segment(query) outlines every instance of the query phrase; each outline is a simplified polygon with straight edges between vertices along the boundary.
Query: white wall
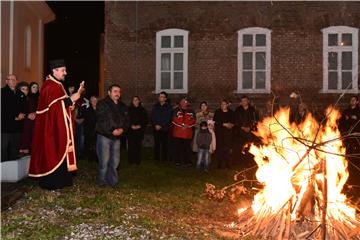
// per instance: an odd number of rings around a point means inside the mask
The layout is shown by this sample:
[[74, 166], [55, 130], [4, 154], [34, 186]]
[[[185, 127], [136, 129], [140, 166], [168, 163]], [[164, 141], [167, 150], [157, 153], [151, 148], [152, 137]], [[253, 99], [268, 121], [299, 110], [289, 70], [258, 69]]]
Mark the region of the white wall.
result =
[[[12, 73], [17, 75], [19, 81], [24, 81], [31, 82], [33, 81], [41, 83], [44, 77], [43, 65], [44, 31], [44, 24], [55, 19], [55, 15], [44, 1], [34, 2], [27, 2], [15, 1], [7, 2], [1, 1], [1, 85], [5, 85], [5, 78], [7, 74]], [[25, 66], [25, 34], [25, 30], [27, 27], [31, 29], [31, 50], [31, 64], [29, 68]]]

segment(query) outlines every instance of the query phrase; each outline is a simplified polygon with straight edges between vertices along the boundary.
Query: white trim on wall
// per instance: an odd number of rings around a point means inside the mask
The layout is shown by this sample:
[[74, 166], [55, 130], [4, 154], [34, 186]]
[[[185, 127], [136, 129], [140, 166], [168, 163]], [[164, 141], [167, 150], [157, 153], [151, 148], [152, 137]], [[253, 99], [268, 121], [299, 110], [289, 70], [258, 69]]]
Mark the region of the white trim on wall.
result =
[[24, 65], [26, 70], [31, 70], [32, 62], [32, 30], [30, 25], [28, 25], [25, 27], [24, 34], [24, 43], [25, 41], [24, 48]]
[[[270, 93], [271, 89], [271, 30], [266, 28], [255, 27], [248, 28], [242, 29], [238, 31], [238, 67], [237, 93]], [[265, 88], [256, 88], [256, 65], [256, 57], [255, 59], [256, 52], [265, 52], [265, 70], [264, 68], [265, 76]], [[248, 72], [252, 72], [252, 88], [243, 88], [243, 71], [244, 73], [243, 65], [243, 53], [252, 53], [252, 69], [248, 70]], [[256, 42], [256, 34], [264, 34], [266, 37], [265, 42], [265, 46], [256, 46], [255, 42]], [[252, 46], [243, 46], [243, 35], [252, 35]]]
[[[322, 29], [321, 31], [323, 34], [323, 88], [319, 91], [322, 93], [343, 93], [344, 91], [347, 93], [359, 93], [358, 86], [358, 28], [356, 28], [345, 26], [332, 26]], [[342, 52], [352, 52], [352, 70], [351, 68], [352, 76], [352, 88], [348, 89], [344, 89], [344, 86], [342, 86], [342, 72], [345, 72], [342, 68]], [[333, 70], [333, 72], [337, 72], [337, 89], [329, 89], [329, 71], [332, 71], [328, 67], [329, 63], [328, 58], [330, 52], [336, 53], [337, 57], [337, 69]], [[341, 38], [342, 34], [352, 34], [352, 45], [348, 46], [344, 45]], [[337, 38], [338, 46], [329, 46], [329, 34], [337, 34]]]
[[9, 74], [13, 74], [13, 55], [14, 31], [14, 1], [10, 1], [10, 13], [9, 30]]
[[[162, 91], [166, 91], [168, 93], [188, 93], [188, 39], [189, 31], [181, 29], [165, 29], [156, 33], [156, 84], [155, 93], [158, 93]], [[170, 89], [161, 88], [161, 55], [165, 53], [170, 53]], [[183, 76], [183, 82], [182, 89], [175, 89], [174, 86], [174, 55], [177, 53], [183, 53], [183, 70], [182, 68]], [[171, 46], [167, 48], [162, 48], [161, 46], [162, 36], [167, 36], [171, 37], [170, 42]], [[175, 47], [174, 42], [175, 36], [183, 36], [183, 47]]]
[[38, 64], [37, 75], [37, 80], [36, 82], [40, 84], [42, 79], [43, 79], [43, 75], [42, 71], [44, 62], [43, 49], [43, 22], [40, 18], [38, 21], [38, 58], [37, 66]]

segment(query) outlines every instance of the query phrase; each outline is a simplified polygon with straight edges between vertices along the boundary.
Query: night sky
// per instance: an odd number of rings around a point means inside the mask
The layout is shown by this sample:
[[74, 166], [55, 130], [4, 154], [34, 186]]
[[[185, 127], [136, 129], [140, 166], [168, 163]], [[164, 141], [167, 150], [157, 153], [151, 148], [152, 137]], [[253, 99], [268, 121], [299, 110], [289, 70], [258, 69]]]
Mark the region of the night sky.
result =
[[73, 82], [78, 85], [84, 79], [87, 91], [87, 95], [94, 94], [98, 94], [99, 68], [99, 58], [100, 36], [104, 29], [104, 2], [50, 2], [46, 2], [56, 15], [56, 20], [45, 25], [45, 50], [44, 55], [46, 75], [49, 71], [48, 64], [49, 60], [62, 58], [66, 60], [68, 73], [65, 83]]

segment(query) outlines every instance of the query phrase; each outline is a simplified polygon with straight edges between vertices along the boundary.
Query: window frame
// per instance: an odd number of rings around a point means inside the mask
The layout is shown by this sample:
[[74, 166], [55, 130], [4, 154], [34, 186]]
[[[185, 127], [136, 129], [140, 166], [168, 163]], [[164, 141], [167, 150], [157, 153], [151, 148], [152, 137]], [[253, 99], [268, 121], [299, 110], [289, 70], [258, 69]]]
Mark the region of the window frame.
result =
[[[323, 28], [321, 31], [323, 35], [323, 80], [322, 89], [319, 91], [322, 93], [343, 93], [344, 91], [347, 93], [359, 93], [358, 84], [358, 28], [351, 27], [347, 26], [329, 26], [331, 27]], [[338, 89], [329, 89], [328, 62], [328, 52], [336, 52], [338, 53], [347, 52], [352, 51], [352, 89], [345, 89], [339, 88], [342, 80], [340, 77], [342, 72], [341, 67], [341, 62], [338, 61], [337, 68], [338, 76]], [[328, 34], [352, 34], [352, 46], [328, 46]], [[338, 60], [341, 58], [338, 55]]]
[[[238, 76], [237, 85], [237, 93], [263, 93], [267, 94], [271, 92], [271, 32], [273, 31], [267, 28], [255, 27], [246, 28], [238, 30], [238, 63], [237, 70], [238, 68], [237, 78]], [[254, 89], [255, 85], [250, 89], [242, 89], [243, 81], [243, 75], [242, 77], [243, 69], [243, 56], [242, 58], [244, 52], [249, 52], [255, 53], [256, 52], [265, 52], [266, 56], [265, 67], [265, 89]], [[266, 38], [266, 45], [259, 47], [254, 46], [248, 47], [243, 47], [243, 35], [250, 34], [255, 36], [257, 34], [265, 34]], [[253, 58], [253, 67], [252, 72], [256, 72], [254, 62], [256, 62], [256, 58]], [[257, 41], [254, 37], [252, 41]], [[254, 83], [254, 77], [253, 75], [253, 85]]]
[[[188, 93], [188, 39], [189, 31], [182, 29], [170, 28], [172, 29], [167, 29], [156, 32], [156, 82], [155, 93], [160, 93], [161, 91], [165, 91], [169, 93], [181, 94]], [[171, 59], [173, 60], [174, 53], [183, 53], [183, 89], [173, 89], [174, 80], [174, 76], [173, 61], [171, 61], [171, 68], [170, 73], [171, 71], [170, 80], [170, 89], [161, 89], [161, 53], [171, 53]], [[161, 48], [161, 40], [162, 36], [171, 36], [171, 39], [174, 39], [174, 36], [179, 36], [183, 36], [183, 48], [177, 48], [171, 47], [165, 49]]]

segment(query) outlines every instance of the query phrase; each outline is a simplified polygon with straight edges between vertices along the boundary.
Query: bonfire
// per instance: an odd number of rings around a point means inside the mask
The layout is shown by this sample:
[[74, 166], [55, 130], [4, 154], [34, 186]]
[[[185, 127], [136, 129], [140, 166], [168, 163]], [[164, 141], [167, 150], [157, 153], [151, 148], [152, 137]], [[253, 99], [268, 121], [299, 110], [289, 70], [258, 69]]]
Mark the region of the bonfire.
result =
[[[360, 221], [356, 214], [356, 206], [351, 204], [344, 192], [344, 187], [349, 176], [345, 148], [336, 122], [340, 117], [340, 113], [335, 108], [328, 108], [326, 112], [326, 118], [319, 124], [309, 113], [301, 124], [297, 125], [289, 121], [290, 110], [282, 107], [274, 116], [263, 119], [257, 126], [257, 131], [253, 133], [261, 140], [261, 144], [252, 144], [249, 151], [254, 155], [254, 159], [257, 165], [256, 178], [261, 187], [256, 193], [250, 207], [238, 209], [239, 220], [230, 226], [236, 229], [241, 237], [251, 236], [255, 239], [360, 239]], [[221, 190], [215, 190], [213, 185], [207, 185], [207, 190], [211, 190], [214, 195], [224, 196], [226, 191], [236, 186], [239, 193], [246, 192], [241, 180], [234, 184]]]

